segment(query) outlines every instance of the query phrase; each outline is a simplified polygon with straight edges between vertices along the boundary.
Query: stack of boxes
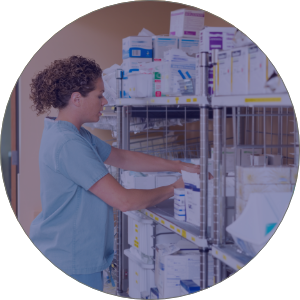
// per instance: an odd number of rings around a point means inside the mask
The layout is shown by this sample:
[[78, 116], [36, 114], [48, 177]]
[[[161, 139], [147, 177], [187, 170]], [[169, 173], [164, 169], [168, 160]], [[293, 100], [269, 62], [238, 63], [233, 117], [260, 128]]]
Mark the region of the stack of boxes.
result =
[[255, 45], [251, 45], [224, 51], [219, 51], [218, 56], [215, 79], [216, 81], [216, 96], [231, 95], [262, 94], [281, 93], [286, 92], [285, 86], [276, 71], [274, 67], [263, 52]]
[[131, 211], [125, 213], [128, 217], [128, 244], [132, 247], [129, 249], [125, 249], [124, 254], [129, 258], [129, 268], [128, 272], [129, 284], [129, 296], [132, 298], [140, 299], [142, 294], [150, 296], [150, 288], [155, 287], [154, 266], [153, 260], [154, 250], [154, 236], [157, 235], [156, 239], [156, 243], [173, 244], [183, 239], [178, 234], [169, 234], [172, 232], [161, 225], [157, 225], [154, 232], [153, 221], [138, 211]]
[[[142, 82], [136, 82], [135, 76], [128, 77], [129, 74], [133, 72], [139, 71], [139, 64], [141, 63], [152, 62], [152, 37], [129, 36], [129, 37], [122, 39], [122, 47], [123, 69], [122, 88], [122, 92], [123, 98], [127, 98], [139, 96], [135, 92], [136, 87], [140, 87]], [[149, 85], [146, 78], [145, 86], [148, 87]], [[151, 79], [150, 81], [150, 88], [151, 86]]]

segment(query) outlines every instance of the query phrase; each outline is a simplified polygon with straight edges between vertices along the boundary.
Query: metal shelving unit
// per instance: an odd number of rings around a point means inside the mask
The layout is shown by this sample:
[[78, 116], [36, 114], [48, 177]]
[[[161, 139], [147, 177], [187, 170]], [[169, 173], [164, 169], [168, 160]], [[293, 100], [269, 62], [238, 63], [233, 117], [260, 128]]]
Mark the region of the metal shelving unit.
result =
[[[238, 248], [228, 241], [225, 229], [228, 224], [226, 218], [227, 201], [225, 196], [226, 190], [226, 163], [226, 151], [221, 151], [225, 148], [233, 147], [235, 152], [235, 165], [240, 164], [237, 160], [237, 151], [242, 148], [262, 148], [265, 153], [280, 153], [283, 157], [282, 163], [298, 166], [298, 161], [294, 158], [299, 142], [295, 138], [298, 134], [295, 114], [292, 107], [292, 103], [288, 94], [224, 96], [208, 97], [205, 90], [203, 96], [160, 97], [117, 99], [115, 112], [118, 122], [118, 148], [130, 150], [130, 122], [134, 107], [140, 107], [145, 117], [146, 139], [149, 140], [150, 133], [155, 132], [167, 136], [169, 130], [167, 123], [163, 130], [149, 131], [149, 116], [152, 108], [161, 108], [167, 122], [169, 113], [176, 107], [184, 107], [183, 114], [185, 118], [185, 126], [181, 133], [185, 142], [177, 145], [185, 158], [192, 158], [195, 151], [200, 158], [201, 172], [199, 177], [201, 193], [200, 204], [201, 223], [200, 227], [176, 220], [173, 215], [173, 201], [169, 199], [163, 204], [140, 211], [157, 223], [162, 225], [197, 245], [200, 249], [205, 250], [200, 252], [200, 284], [202, 289], [208, 288], [208, 250], [214, 258], [214, 283], [220, 282], [226, 278], [226, 265], [235, 271], [246, 265], [252, 258], [242, 253]], [[199, 111], [199, 124], [198, 131], [200, 135], [197, 141], [197, 149], [188, 149], [187, 112], [187, 107], [196, 107]], [[121, 212], [118, 216], [117, 236], [119, 277], [117, 281], [117, 294], [122, 295], [124, 271], [122, 267], [124, 245], [124, 220]], [[210, 235], [208, 235], [207, 210], [208, 200], [208, 167], [209, 145], [213, 142], [214, 149], [213, 157], [213, 222]], [[233, 131], [232, 144], [228, 144], [229, 139], [226, 135], [226, 118], [231, 118]], [[202, 56], [203, 66], [203, 77], [207, 83], [208, 54], [204, 52]], [[143, 152], [155, 155], [155, 152], [147, 141], [147, 146], [143, 148]], [[169, 143], [166, 138], [163, 152], [166, 156], [158, 155], [169, 159], [168, 152]], [[213, 130], [209, 129], [209, 110], [213, 110]], [[266, 127], [266, 120], [271, 121], [271, 129]], [[288, 124], [293, 121], [292, 130]], [[225, 108], [230, 107], [231, 113]], [[212, 136], [213, 140], [208, 139]]]

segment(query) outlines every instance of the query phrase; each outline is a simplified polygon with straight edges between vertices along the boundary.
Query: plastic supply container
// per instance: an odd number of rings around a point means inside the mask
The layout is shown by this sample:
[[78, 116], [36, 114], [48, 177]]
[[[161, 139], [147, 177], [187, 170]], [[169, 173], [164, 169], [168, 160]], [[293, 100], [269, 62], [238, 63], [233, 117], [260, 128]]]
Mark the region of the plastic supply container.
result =
[[226, 228], [227, 232], [231, 234], [238, 247], [246, 254], [253, 257], [264, 247], [279, 225], [288, 207], [292, 196], [292, 192], [288, 192], [284, 193], [261, 193], [263, 194], [256, 193], [250, 194], [248, 202], [244, 210], [241, 214], [238, 219]]
[[141, 299], [142, 293], [146, 294], [150, 294], [150, 288], [155, 286], [154, 279], [154, 264], [146, 264], [139, 260], [135, 255], [131, 253], [130, 249], [125, 249], [124, 253], [128, 258], [129, 267], [128, 269], [129, 293], [129, 297], [137, 299]]
[[190, 78], [188, 79], [184, 79], [178, 80], [179, 88], [180, 86], [180, 91], [182, 95], [195, 95], [195, 80], [194, 78]]

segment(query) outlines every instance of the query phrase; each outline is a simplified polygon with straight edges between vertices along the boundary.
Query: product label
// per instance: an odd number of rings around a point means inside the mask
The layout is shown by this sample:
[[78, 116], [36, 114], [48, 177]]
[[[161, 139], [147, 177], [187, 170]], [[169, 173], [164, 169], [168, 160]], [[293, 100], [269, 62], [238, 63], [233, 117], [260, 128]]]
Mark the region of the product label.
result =
[[258, 47], [256, 46], [252, 46], [248, 48], [248, 52], [249, 54], [258, 52]]
[[184, 34], [187, 35], [192, 35], [196, 36], [196, 32], [194, 31], [184, 31]]
[[236, 57], [241, 56], [241, 50], [236, 50], [238, 51], [232, 51], [232, 57]]
[[226, 59], [227, 57], [227, 53], [222, 53], [218, 55], [218, 59]]

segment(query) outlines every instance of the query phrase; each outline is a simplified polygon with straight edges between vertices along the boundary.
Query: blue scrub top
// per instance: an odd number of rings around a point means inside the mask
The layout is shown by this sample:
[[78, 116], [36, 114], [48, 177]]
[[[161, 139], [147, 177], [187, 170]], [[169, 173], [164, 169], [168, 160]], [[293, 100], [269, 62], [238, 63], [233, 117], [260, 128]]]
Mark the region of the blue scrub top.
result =
[[113, 249], [114, 231], [113, 208], [87, 190], [109, 172], [103, 163], [111, 153], [111, 146], [99, 139], [83, 128], [78, 129], [71, 123], [64, 121], [56, 121], [52, 118], [46, 118], [44, 122], [44, 129], [41, 142], [39, 158], [42, 212], [35, 218], [30, 227], [30, 238], [36, 246], [50, 261], [67, 274], [90, 274], [104, 270], [111, 264], [114, 253]]

